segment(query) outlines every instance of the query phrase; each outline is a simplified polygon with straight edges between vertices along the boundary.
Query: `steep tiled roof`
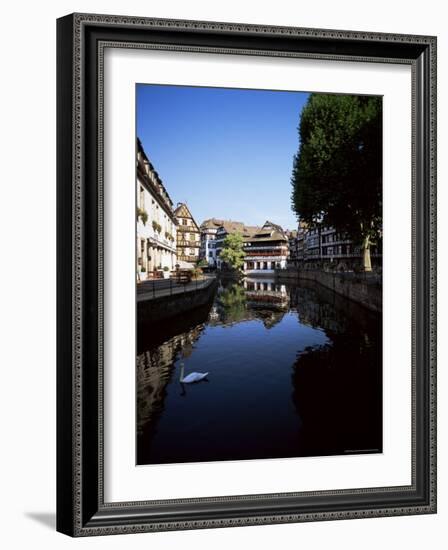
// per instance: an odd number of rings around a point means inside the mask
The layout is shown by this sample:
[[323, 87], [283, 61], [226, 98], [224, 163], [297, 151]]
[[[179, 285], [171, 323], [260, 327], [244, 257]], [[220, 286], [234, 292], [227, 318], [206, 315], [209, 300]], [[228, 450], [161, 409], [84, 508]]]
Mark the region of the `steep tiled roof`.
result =
[[178, 204], [174, 212], [174, 213], [176, 217], [187, 218], [193, 218], [186, 204], [184, 203], [178, 203]]
[[251, 237], [257, 233], [260, 229], [260, 227], [258, 226], [245, 226], [244, 229], [244, 235], [250, 237]]
[[244, 223], [230, 220], [222, 220], [220, 227], [224, 228], [224, 230], [228, 233], [243, 233], [244, 229]]
[[[194, 232], [199, 232], [199, 228], [190, 211], [185, 203], [178, 203], [177, 207], [174, 212], [174, 215], [177, 219], [182, 218], [186, 218], [191, 219], [194, 227]], [[191, 226], [187, 226], [179, 225], [178, 231], [185, 231], [192, 232]]]
[[163, 209], [167, 209], [171, 217], [173, 214], [173, 202], [159, 175], [150, 161], [144, 150], [143, 146], [139, 138], [137, 136], [137, 173], [140, 180], [143, 181], [146, 186], [149, 187], [157, 199], [161, 201]]
[[247, 226], [241, 222], [237, 222], [230, 220], [223, 220], [220, 226], [229, 234], [240, 233], [246, 238], [253, 236], [256, 232], [261, 229], [257, 226]]
[[263, 241], [277, 241], [281, 240], [286, 241], [287, 237], [281, 226], [273, 223], [267, 220], [261, 229], [260, 229], [251, 237], [248, 240], [252, 242]]
[[274, 223], [267, 220], [263, 226], [263, 228], [261, 229], [271, 227], [275, 229], [277, 231], [283, 234], [284, 234], [284, 232], [281, 226], [277, 224], [274, 224]]
[[212, 218], [210, 219], [204, 220], [201, 225], [201, 229], [216, 229], [220, 227], [224, 222], [224, 220], [220, 219]]

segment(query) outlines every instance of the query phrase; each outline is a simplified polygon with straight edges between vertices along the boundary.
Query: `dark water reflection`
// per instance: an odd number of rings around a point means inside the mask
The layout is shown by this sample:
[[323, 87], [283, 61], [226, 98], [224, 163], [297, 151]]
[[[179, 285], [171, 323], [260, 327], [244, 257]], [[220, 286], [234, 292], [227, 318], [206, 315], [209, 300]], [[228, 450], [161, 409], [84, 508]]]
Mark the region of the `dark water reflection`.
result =
[[[313, 283], [281, 284], [263, 279], [220, 285], [211, 303], [178, 318], [140, 328], [138, 339], [137, 374], [137, 464], [329, 455], [357, 452], [380, 452], [382, 448], [382, 359], [381, 318]], [[180, 365], [183, 361], [186, 375], [191, 371], [210, 372], [208, 381], [190, 385], [180, 384]]]

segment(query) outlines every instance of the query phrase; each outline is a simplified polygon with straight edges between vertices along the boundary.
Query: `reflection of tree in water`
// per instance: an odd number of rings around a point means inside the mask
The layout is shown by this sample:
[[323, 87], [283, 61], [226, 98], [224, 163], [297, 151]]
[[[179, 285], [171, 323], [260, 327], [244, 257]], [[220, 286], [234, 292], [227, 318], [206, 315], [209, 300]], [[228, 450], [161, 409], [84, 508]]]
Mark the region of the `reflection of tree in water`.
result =
[[[212, 302], [166, 321], [138, 327], [137, 396], [138, 464], [148, 463], [148, 458], [157, 454], [156, 448], [170, 440], [171, 411], [159, 422], [165, 408], [186, 401], [181, 395], [175, 366], [180, 357], [191, 357], [194, 364], [197, 342], [206, 327], [227, 326], [258, 320], [268, 329], [280, 322], [287, 311], [289, 316], [298, 316], [299, 322], [285, 323], [293, 346], [288, 355], [283, 376], [283, 400], [291, 398], [294, 405], [287, 407], [294, 418], [292, 426], [284, 429], [288, 439], [289, 456], [337, 454], [355, 450], [382, 449], [381, 317], [376, 315], [314, 283], [301, 282], [299, 286], [277, 283], [273, 284], [263, 280], [252, 284], [223, 281]], [[220, 343], [221, 333], [210, 328], [204, 335], [204, 350], [211, 340], [216, 347], [216, 354], [225, 356], [227, 348]], [[188, 449], [192, 444], [188, 437], [178, 443], [176, 438], [182, 439], [182, 433], [178, 432], [172, 444]], [[327, 337], [328, 344], [314, 348], [313, 343], [322, 342], [322, 330]], [[241, 417], [234, 418], [225, 411], [227, 425], [233, 421], [241, 423]], [[303, 350], [301, 330], [312, 346]], [[320, 329], [319, 339], [314, 339], [310, 327]], [[282, 352], [276, 348], [275, 358], [284, 363]], [[227, 431], [217, 431], [216, 438], [226, 438]], [[245, 387], [238, 387], [235, 395], [244, 395]], [[295, 362], [291, 357], [299, 349]], [[207, 402], [206, 391], [201, 397]], [[211, 421], [209, 430], [216, 429]], [[215, 405], [216, 395], [210, 398]], [[240, 335], [237, 325], [233, 330]], [[207, 436], [213, 441], [214, 433]]]
[[228, 324], [238, 323], [239, 322], [251, 318], [248, 314], [246, 306], [246, 297], [244, 289], [239, 283], [230, 283], [218, 291], [217, 300], [217, 312], [221, 323]]
[[280, 322], [284, 316], [285, 312], [281, 311], [277, 311], [262, 309], [255, 312], [256, 317], [262, 321], [266, 329], [271, 329]]
[[246, 290], [241, 283], [228, 283], [218, 291], [216, 306], [212, 311], [210, 322], [216, 324], [230, 325], [245, 321], [257, 319], [262, 321], [266, 328], [271, 328], [275, 325], [280, 322], [287, 308], [281, 299], [284, 298], [280, 292], [270, 291], [260, 291], [255, 292]]
[[[364, 327], [352, 320], [343, 319], [344, 330], [337, 333], [326, 329], [331, 344], [315, 348], [308, 348], [298, 354], [292, 373], [293, 390], [292, 399], [303, 422], [300, 437], [302, 450], [305, 455], [319, 455], [326, 454], [326, 449], [332, 449], [332, 454], [371, 449], [381, 451], [382, 447], [382, 371], [380, 367], [382, 360], [381, 318], [370, 319], [368, 327]], [[321, 326], [325, 324], [325, 318], [312, 318]]]

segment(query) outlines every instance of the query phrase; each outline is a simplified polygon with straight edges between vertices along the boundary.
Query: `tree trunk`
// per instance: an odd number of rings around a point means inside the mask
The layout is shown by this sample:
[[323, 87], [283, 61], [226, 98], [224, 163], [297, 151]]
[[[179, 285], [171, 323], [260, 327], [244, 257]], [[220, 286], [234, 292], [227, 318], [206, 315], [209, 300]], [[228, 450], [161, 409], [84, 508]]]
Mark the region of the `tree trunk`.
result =
[[368, 234], [363, 240], [362, 248], [363, 256], [363, 266], [364, 272], [371, 272], [372, 270], [371, 262], [370, 249], [370, 240]]

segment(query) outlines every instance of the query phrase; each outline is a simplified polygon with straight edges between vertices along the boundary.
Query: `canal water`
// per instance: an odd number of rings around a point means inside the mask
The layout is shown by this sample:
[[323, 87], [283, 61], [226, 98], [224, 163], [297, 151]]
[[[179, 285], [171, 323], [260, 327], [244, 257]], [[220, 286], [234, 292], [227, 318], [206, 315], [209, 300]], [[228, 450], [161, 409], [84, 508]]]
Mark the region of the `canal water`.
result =
[[[267, 279], [249, 279], [240, 283], [221, 281], [210, 303], [177, 318], [139, 328], [137, 348], [137, 464], [171, 463], [292, 457], [382, 452], [382, 318], [312, 282], [285, 283]], [[186, 375], [191, 372], [209, 372], [207, 380], [194, 384], [180, 383], [182, 364]]]

